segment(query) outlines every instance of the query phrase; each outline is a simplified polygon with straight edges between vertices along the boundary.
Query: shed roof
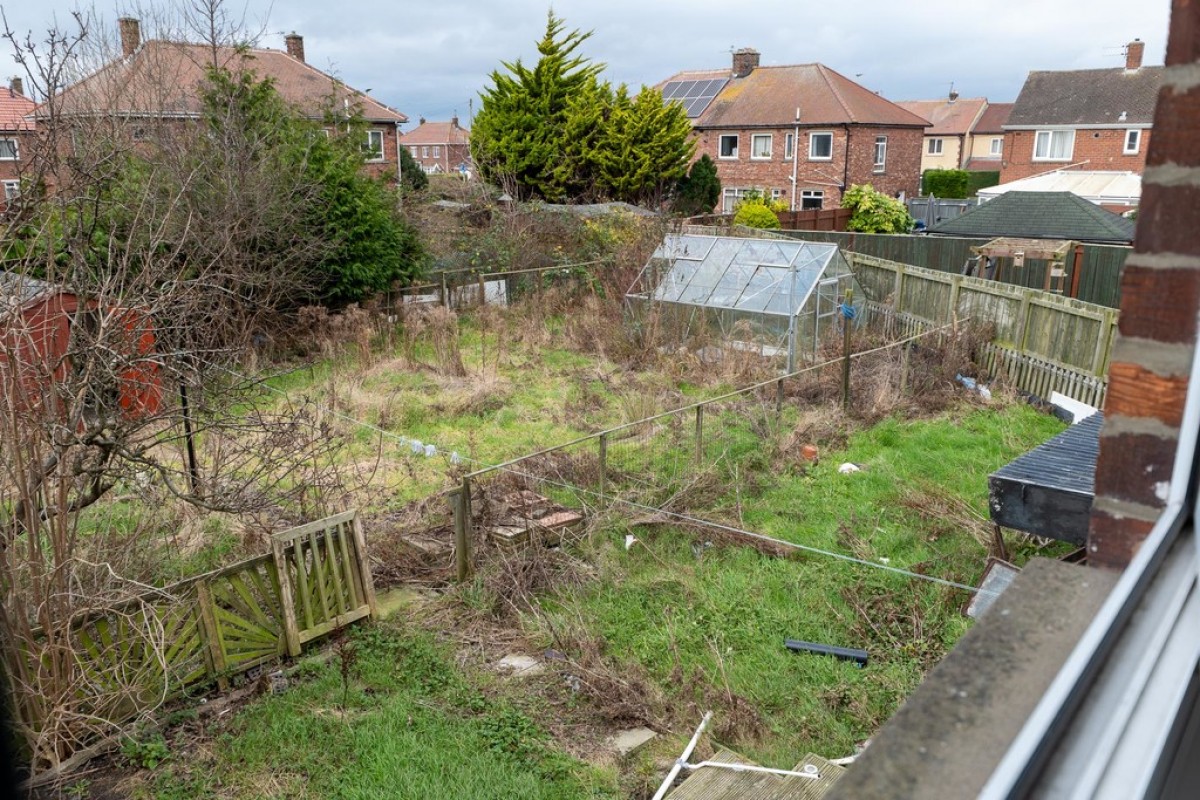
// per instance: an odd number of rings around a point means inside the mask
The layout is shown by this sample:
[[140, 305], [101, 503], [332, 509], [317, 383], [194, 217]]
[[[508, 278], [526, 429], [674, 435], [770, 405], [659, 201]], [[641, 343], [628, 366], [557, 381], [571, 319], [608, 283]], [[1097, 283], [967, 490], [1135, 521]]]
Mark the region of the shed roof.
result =
[[1104, 171], [1060, 170], [978, 190], [979, 197], [993, 198], [1012, 191], [1039, 192], [1071, 192], [1095, 204], [1136, 204], [1140, 200], [1142, 179], [1140, 175], [1129, 171]]
[[283, 51], [265, 48], [218, 47], [149, 39], [130, 57], [117, 59], [62, 91], [58, 97], [64, 114], [100, 113], [136, 116], [197, 116], [201, 110], [199, 89], [206, 77], [206, 69], [213, 64], [232, 69], [247, 69], [261, 78], [270, 78], [281, 97], [309, 118], [321, 118], [327, 109], [339, 109], [348, 104], [360, 108], [365, 119], [372, 122], [407, 122], [407, 116], [363, 93], [349, 87], [327, 74]]
[[964, 135], [971, 132], [974, 124], [988, 104], [986, 98], [959, 98], [952, 101], [948, 99], [904, 101], [899, 101], [895, 104], [912, 113], [929, 121], [933, 125], [925, 130], [926, 135]]
[[1135, 223], [1112, 213], [1070, 192], [1038, 192], [1010, 191], [955, 218], [938, 223], [929, 229], [930, 234], [976, 237], [1014, 237], [1062, 239], [1126, 244], [1133, 241]]
[[[733, 77], [694, 122], [696, 127], [790, 126], [795, 124], [796, 108], [800, 108], [802, 125], [866, 124], [925, 128], [928, 122], [824, 65], [813, 63], [799, 65], [757, 67], [744, 77]], [[660, 86], [672, 81], [712, 79], [729, 77], [729, 70], [680, 72], [665, 81]]]
[[56, 291], [52, 284], [18, 273], [0, 270], [0, 310], [9, 310], [22, 307], [42, 295]]
[[1005, 126], [1009, 128], [1049, 125], [1134, 125], [1151, 124], [1164, 67], [1143, 67], [1136, 70], [1114, 69], [1100, 69], [1065, 71], [1030, 71]]

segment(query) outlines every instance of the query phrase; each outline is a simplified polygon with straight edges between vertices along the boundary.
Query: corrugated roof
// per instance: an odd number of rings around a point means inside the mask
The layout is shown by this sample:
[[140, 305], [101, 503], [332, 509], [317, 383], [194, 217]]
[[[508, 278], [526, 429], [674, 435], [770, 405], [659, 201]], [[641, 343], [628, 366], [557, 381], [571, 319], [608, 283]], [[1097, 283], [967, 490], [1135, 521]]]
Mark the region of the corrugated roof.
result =
[[[927, 121], [909, 112], [822, 64], [757, 67], [743, 78], [732, 78], [695, 123], [695, 127], [787, 126], [795, 123], [796, 107], [800, 107], [802, 125], [869, 124], [891, 126], [926, 127]], [[730, 76], [728, 70], [679, 73], [668, 80], [695, 80]]]
[[11, 131], [32, 130], [34, 124], [25, 118], [34, 111], [36, 105], [33, 101], [7, 88], [0, 88], [0, 131]]
[[1133, 241], [1135, 225], [1133, 221], [1120, 217], [1070, 192], [1032, 192], [1010, 191], [955, 218], [934, 225], [929, 230], [930, 234], [976, 237], [1014, 237], [1070, 240], [1127, 244]]
[[982, 189], [977, 192], [982, 197], [995, 197], [1012, 191], [1035, 192], [1070, 192], [1094, 203], [1131, 201], [1135, 203], [1140, 199], [1142, 180], [1140, 175], [1127, 171], [1102, 171], [1060, 170]]
[[451, 122], [423, 122], [418, 127], [402, 136], [402, 143], [406, 145], [443, 145], [460, 144], [464, 145], [469, 143], [469, 131]]
[[933, 124], [925, 130], [926, 135], [964, 135], [971, 132], [973, 124], [980, 115], [987, 103], [986, 98], [959, 98], [953, 101], [947, 100], [931, 100], [899, 101], [895, 104]]
[[22, 274], [0, 270], [0, 308], [17, 308], [22, 307], [39, 296], [54, 291], [55, 287], [51, 284]]
[[341, 108], [347, 103], [361, 107], [364, 118], [373, 122], [407, 122], [406, 116], [282, 51], [264, 48], [240, 49], [151, 40], [144, 43], [133, 56], [116, 60], [60, 93], [63, 113], [94, 113], [98, 110], [115, 114], [161, 116], [196, 116], [201, 109], [197, 89], [205, 79], [206, 67], [215, 64], [232, 69], [246, 68], [261, 78], [271, 77], [280, 96], [306, 116], [320, 118], [329, 107]]
[[1059, 125], [1096, 125], [1151, 124], [1163, 73], [1163, 67], [1143, 67], [1133, 71], [1122, 69], [1100, 69], [1069, 71], [1030, 71], [1007, 122], [1007, 126]]
[[998, 133], [1003, 133], [1003, 125], [1007, 123], [1015, 103], [990, 103], [973, 131], [977, 134]]

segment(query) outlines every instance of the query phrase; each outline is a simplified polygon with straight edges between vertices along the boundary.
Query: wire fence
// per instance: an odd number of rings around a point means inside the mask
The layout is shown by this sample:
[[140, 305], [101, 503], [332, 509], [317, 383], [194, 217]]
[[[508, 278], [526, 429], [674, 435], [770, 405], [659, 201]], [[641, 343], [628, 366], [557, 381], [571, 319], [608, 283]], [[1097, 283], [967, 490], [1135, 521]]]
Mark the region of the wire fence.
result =
[[872, 323], [879, 331], [901, 332], [902, 338], [839, 358], [832, 358], [751, 386], [631, 422], [467, 474], [451, 497], [455, 520], [457, 577], [464, 580], [473, 568], [473, 550], [483, 542], [501, 547], [522, 545], [534, 541], [552, 545], [582, 527], [587, 516], [603, 511], [620, 511], [631, 524], [668, 522], [718, 533], [771, 552], [802, 550], [972, 591], [977, 588], [771, 537], [731, 523], [739, 514], [743, 496], [781, 455], [796, 460], [816, 460], [816, 448], [790, 436], [793, 422], [784, 409], [812, 402], [828, 404], [878, 370], [860, 368], [868, 359], [894, 358], [900, 367], [885, 379], [897, 381], [901, 393], [908, 379], [908, 346], [929, 336], [943, 339], [955, 335], [961, 322], [935, 328], [924, 321], [889, 313], [881, 306]]
[[591, 286], [594, 279], [593, 268], [607, 262], [600, 259], [544, 267], [499, 271], [475, 270], [447, 271], [436, 273], [432, 281], [400, 287], [385, 294], [384, 309], [390, 315], [402, 315], [407, 307], [427, 305], [439, 305], [454, 309], [474, 307], [485, 304], [508, 305], [527, 299], [538, 299], [550, 289], [579, 289]]

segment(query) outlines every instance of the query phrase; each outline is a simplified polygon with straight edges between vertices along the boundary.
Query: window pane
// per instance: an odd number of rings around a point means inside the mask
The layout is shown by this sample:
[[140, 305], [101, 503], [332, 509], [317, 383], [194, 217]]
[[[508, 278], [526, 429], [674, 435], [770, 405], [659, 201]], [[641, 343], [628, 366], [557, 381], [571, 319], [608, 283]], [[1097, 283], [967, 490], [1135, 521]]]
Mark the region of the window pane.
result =
[[738, 139], [737, 135], [723, 135], [720, 139], [720, 157], [730, 157], [737, 157]]
[[788, 159], [792, 158], [794, 153], [794, 134], [788, 133], [785, 137], [785, 158]]
[[17, 147], [15, 139], [0, 139], [0, 159], [5, 159], [12, 160], [17, 158]]
[[819, 159], [827, 159], [832, 157], [832, 134], [824, 133], [819, 134], [812, 134], [810, 137], [810, 158]]
[[754, 135], [752, 139], [752, 157], [757, 158], [770, 158], [772, 154], [772, 137], [769, 135]]

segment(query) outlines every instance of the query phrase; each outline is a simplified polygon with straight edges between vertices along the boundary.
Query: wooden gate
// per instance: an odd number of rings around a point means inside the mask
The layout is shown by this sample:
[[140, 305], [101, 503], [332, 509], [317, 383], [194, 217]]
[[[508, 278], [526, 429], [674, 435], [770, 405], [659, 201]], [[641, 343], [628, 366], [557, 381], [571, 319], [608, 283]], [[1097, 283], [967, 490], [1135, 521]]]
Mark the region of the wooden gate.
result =
[[375, 614], [375, 595], [360, 524], [355, 512], [346, 512], [329, 518], [295, 528], [272, 537], [272, 550], [280, 581], [280, 598], [286, 612], [283, 616], [287, 650], [293, 656], [299, 655], [304, 643], [356, 620]]

